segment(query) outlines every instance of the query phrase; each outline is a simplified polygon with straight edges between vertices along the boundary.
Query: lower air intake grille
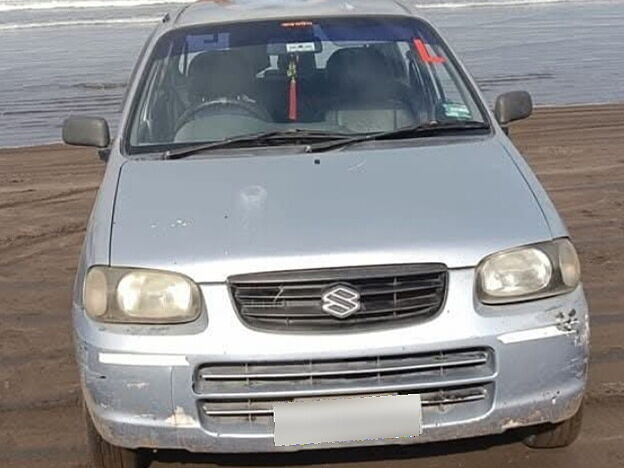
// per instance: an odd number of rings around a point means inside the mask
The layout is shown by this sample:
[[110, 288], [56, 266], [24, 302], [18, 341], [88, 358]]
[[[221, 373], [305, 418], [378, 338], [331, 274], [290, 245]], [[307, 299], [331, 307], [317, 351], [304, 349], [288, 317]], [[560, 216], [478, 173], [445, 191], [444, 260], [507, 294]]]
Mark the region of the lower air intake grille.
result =
[[207, 426], [240, 433], [270, 433], [273, 429], [273, 406], [276, 402], [291, 401], [295, 399], [382, 394], [421, 394], [424, 418], [433, 417], [437, 423], [451, 422], [476, 417], [487, 412], [493, 402], [495, 366], [492, 352], [488, 347], [435, 353], [365, 357], [361, 358], [209, 364], [198, 367], [195, 379], [194, 390], [198, 397], [200, 412]]

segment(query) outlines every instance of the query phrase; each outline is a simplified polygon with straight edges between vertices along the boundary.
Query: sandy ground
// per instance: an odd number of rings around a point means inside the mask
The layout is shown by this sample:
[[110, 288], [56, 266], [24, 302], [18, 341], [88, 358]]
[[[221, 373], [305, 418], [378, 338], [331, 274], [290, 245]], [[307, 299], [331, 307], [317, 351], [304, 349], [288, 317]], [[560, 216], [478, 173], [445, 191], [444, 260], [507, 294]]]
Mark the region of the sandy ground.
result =
[[[513, 127], [512, 135], [553, 198], [568, 225], [581, 254], [593, 328], [589, 389], [585, 423], [581, 438], [570, 448], [545, 451], [531, 451], [507, 435], [458, 442], [401, 448], [307, 452], [287, 456], [201, 457], [176, 452], [161, 454], [152, 467], [207, 466], [300, 465], [459, 467], [505, 466], [510, 467], [624, 467], [624, 247], [624, 105], [598, 106], [539, 110], [534, 117]], [[73, 358], [69, 306], [74, 270], [86, 222], [104, 166], [92, 151], [55, 146], [0, 151], [0, 467], [88, 467], [82, 423], [78, 409], [79, 389], [77, 373]]]

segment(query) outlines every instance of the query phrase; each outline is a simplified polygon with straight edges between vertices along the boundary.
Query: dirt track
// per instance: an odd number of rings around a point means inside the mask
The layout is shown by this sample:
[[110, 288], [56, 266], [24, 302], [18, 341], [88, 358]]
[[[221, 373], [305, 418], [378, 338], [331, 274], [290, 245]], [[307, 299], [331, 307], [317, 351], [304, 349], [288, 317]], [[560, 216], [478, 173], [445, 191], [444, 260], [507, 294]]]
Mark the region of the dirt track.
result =
[[[624, 105], [599, 106], [540, 110], [529, 121], [513, 126], [512, 136], [548, 190], [567, 223], [582, 257], [584, 281], [591, 308], [592, 348], [586, 419], [581, 438], [569, 449], [531, 452], [509, 436], [413, 447], [302, 453], [277, 457], [198, 457], [180, 453], [164, 453], [152, 467], [191, 466], [230, 465], [307, 465], [455, 467], [624, 467]], [[54, 146], [0, 151], [0, 467], [88, 467], [78, 402], [79, 390], [77, 374], [73, 360], [69, 308], [73, 275], [86, 220], [104, 167], [91, 151]]]

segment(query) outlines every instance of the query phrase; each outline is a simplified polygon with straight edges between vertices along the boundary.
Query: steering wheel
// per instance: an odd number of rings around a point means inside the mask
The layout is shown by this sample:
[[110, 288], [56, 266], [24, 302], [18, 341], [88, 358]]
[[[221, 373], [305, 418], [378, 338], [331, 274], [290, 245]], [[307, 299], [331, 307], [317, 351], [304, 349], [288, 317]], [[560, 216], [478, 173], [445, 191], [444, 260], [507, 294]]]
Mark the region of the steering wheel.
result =
[[269, 113], [261, 106], [251, 101], [246, 101], [229, 98], [222, 98], [202, 103], [194, 107], [189, 109], [183, 113], [177, 121], [176, 132], [189, 122], [193, 120], [197, 114], [208, 111], [214, 113], [219, 113], [223, 112], [229, 108], [233, 108], [244, 111], [247, 114], [257, 119], [267, 121], [271, 120]]

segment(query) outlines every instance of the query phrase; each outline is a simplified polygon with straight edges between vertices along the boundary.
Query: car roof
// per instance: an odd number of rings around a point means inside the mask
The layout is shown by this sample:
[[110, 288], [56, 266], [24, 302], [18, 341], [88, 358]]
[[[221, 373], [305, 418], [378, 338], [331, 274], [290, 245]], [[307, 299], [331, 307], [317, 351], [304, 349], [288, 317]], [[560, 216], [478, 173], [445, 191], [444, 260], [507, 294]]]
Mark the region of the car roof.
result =
[[205, 24], [248, 21], [313, 17], [368, 16], [415, 16], [413, 11], [400, 0], [201, 0], [183, 7], [173, 18], [169, 27], [174, 28]]

